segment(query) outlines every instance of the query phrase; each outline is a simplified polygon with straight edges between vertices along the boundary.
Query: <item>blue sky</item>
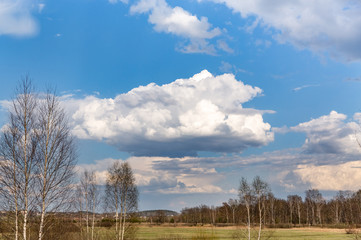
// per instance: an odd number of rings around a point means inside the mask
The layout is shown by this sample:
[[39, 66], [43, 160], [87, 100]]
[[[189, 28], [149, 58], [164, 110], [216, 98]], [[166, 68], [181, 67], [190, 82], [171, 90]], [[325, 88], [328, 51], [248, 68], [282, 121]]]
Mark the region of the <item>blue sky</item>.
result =
[[[3, 102], [12, 98], [14, 90], [21, 76], [29, 74], [40, 92], [48, 85], [55, 86], [69, 115], [70, 123], [79, 145], [78, 172], [87, 169], [96, 171], [100, 183], [104, 182], [105, 172], [112, 162], [128, 160], [133, 168], [141, 194], [140, 209], [164, 208], [178, 210], [184, 207], [202, 204], [217, 205], [231, 198], [236, 198], [239, 179], [243, 176], [252, 179], [256, 174], [267, 180], [276, 196], [282, 197], [296, 193], [302, 195], [307, 188], [318, 188], [327, 196], [340, 189], [358, 190], [361, 186], [359, 135], [361, 115], [360, 93], [361, 87], [361, 3], [350, 0], [315, 1], [221, 0], [188, 0], [182, 1], [160, 0], [79, 0], [75, 1], [25, 0], [0, 0], [0, 98]], [[6, 123], [6, 110], [3, 103], [0, 113], [0, 126]]]

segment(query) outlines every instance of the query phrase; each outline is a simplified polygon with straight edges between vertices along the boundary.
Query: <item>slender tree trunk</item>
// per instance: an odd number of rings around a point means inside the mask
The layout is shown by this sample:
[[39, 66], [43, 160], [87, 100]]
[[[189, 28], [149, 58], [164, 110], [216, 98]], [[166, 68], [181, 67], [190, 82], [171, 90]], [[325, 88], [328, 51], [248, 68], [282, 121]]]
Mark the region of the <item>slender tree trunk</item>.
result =
[[18, 214], [18, 190], [16, 180], [16, 170], [15, 157], [14, 159], [14, 170], [13, 174], [14, 186], [14, 191], [15, 209], [15, 240], [18, 240], [19, 236], [18, 216], [19, 212]]
[[41, 219], [39, 231], [39, 240], [41, 240], [43, 235], [43, 229], [44, 219], [45, 215], [44, 212], [42, 212], [41, 217]]
[[251, 225], [250, 221], [251, 223], [250, 214], [250, 207], [247, 203], [246, 205], [247, 211], [247, 223], [248, 227], [247, 225], [248, 231], [248, 240], [251, 240]]
[[[26, 240], [27, 238], [27, 226], [28, 208], [28, 199], [27, 192], [28, 182], [28, 178], [27, 153], [26, 147], [27, 145], [27, 127], [26, 122], [24, 126], [25, 131], [24, 138], [23, 150], [24, 154], [24, 171], [25, 175], [24, 194], [25, 205], [24, 206], [24, 214], [23, 233], [23, 239]], [[27, 115], [25, 110], [25, 119], [28, 117], [26, 117]]]
[[118, 236], [118, 240], [121, 240], [122, 238], [122, 230], [123, 214], [123, 202], [120, 203], [121, 205], [119, 220], [119, 224], [118, 233], [119, 231]]
[[122, 236], [121, 240], [125, 239], [124, 238], [125, 228], [126, 214], [127, 210], [126, 205], [126, 196], [125, 194], [124, 202], [123, 207], [124, 205], [123, 217], [122, 232]]
[[259, 218], [259, 227], [258, 236], [258, 240], [260, 240], [261, 236], [262, 224], [262, 209], [261, 204], [261, 200], [260, 198], [258, 202]]
[[43, 200], [42, 205], [42, 207], [41, 218], [39, 230], [39, 238], [37, 239], [41, 240], [43, 236], [44, 221], [45, 217], [45, 203]]
[[119, 239], [118, 226], [118, 216], [119, 218], [118, 213], [118, 196], [114, 195], [115, 197], [115, 212], [116, 210], [115, 215], [116, 213], [115, 218], [115, 239], [117, 240]]
[[300, 205], [299, 202], [297, 208], [298, 206], [298, 220], [300, 226], [301, 224], [301, 216]]
[[89, 239], [89, 216], [88, 201], [88, 189], [86, 189], [85, 195], [86, 211], [86, 230], [87, 240]]
[[47, 178], [47, 166], [48, 160], [47, 162], [48, 151], [47, 153], [48, 145], [49, 133], [47, 133], [46, 149], [45, 156], [44, 168], [43, 177], [43, 181], [42, 198], [42, 202], [41, 215], [41, 219], [39, 229], [39, 240], [42, 240], [43, 235], [44, 223], [46, 209], [46, 205], [45, 200], [46, 202], [46, 196]]
[[15, 220], [15, 240], [18, 240], [18, 212], [17, 207], [16, 205]]
[[338, 214], [339, 210], [338, 207], [338, 203], [336, 199], [335, 208], [335, 223], [338, 224], [339, 222], [339, 218]]
[[91, 236], [92, 240], [94, 240], [94, 233], [95, 219], [95, 213], [93, 208], [92, 224], [92, 231]]
[[[24, 210], [24, 216], [23, 231], [23, 239], [26, 240], [27, 238], [27, 219], [28, 213], [27, 215], [27, 210]], [[25, 209], [27, 209], [27, 204], [25, 204]]]
[[234, 223], [235, 225], [235, 210], [233, 207], [232, 212], [233, 225]]

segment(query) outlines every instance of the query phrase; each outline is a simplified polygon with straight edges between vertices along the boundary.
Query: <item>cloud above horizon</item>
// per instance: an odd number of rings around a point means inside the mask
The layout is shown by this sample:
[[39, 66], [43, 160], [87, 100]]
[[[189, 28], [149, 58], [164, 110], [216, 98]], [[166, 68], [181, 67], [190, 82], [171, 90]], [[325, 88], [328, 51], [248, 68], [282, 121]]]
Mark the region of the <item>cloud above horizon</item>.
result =
[[296, 174], [301, 178], [304, 183], [309, 183], [311, 187], [323, 190], [350, 190], [355, 191], [361, 189], [361, 175], [360, 171], [361, 165], [361, 161], [352, 161], [348, 162], [334, 165], [324, 165], [318, 166], [313, 164], [307, 165], [299, 165], [294, 172]]
[[[141, 189], [143, 193], [177, 194], [214, 193], [225, 193], [230, 192], [215, 185], [222, 177], [214, 168], [200, 167], [198, 160], [200, 159], [187, 157], [181, 158], [155, 157], [131, 157], [125, 160], [131, 165], [137, 186]], [[115, 161], [125, 161], [121, 159], [113, 159], [110, 158], [106, 159], [98, 160], [91, 164], [81, 164], [76, 167], [79, 177], [84, 170], [93, 171], [95, 172], [97, 178], [98, 184], [102, 185], [105, 184], [107, 176], [107, 170]]]
[[[220, 35], [222, 31], [218, 28], [213, 28], [206, 17], [201, 17], [200, 19], [196, 16], [178, 6], [173, 8], [164, 0], [142, 0], [131, 6], [130, 11], [131, 14], [149, 14], [148, 22], [154, 25], [154, 31], [168, 33], [187, 39], [189, 42], [178, 49], [180, 51], [186, 53], [205, 53], [214, 55], [216, 52], [215, 45], [210, 44], [208, 40]], [[220, 43], [219, 48], [227, 52], [233, 52], [224, 41]]]
[[205, 70], [188, 79], [179, 79], [167, 84], [160, 86], [153, 83], [135, 88], [128, 92], [109, 99], [102, 99], [95, 96], [88, 96], [83, 99], [68, 98], [64, 100], [65, 106], [70, 113], [74, 133], [78, 138], [87, 139], [103, 140], [110, 144], [115, 146], [121, 151], [128, 152], [136, 156], [195, 156], [198, 151], [225, 152], [234, 152], [238, 153], [250, 147], [259, 147], [267, 144], [273, 140], [273, 134], [270, 124], [264, 122], [262, 115], [270, 111], [264, 111], [242, 107], [242, 104], [251, 100], [263, 92], [260, 88], [248, 85], [236, 80], [234, 75], [226, 74], [214, 76]]
[[246, 27], [247, 31], [251, 32], [258, 26], [262, 27], [266, 32], [271, 34], [275, 40], [282, 44], [289, 43], [300, 49], [308, 49], [316, 53], [327, 54], [333, 58], [345, 61], [361, 61], [361, 48], [359, 43], [361, 39], [361, 3], [357, 1], [349, 0], [337, 0], [325, 2], [320, 0], [290, 1], [246, 0], [241, 1], [229, 0], [207, 0], [217, 3], [225, 5], [234, 12], [240, 14], [242, 18], [251, 20], [250, 27]]
[[348, 116], [335, 112], [337, 111], [331, 111], [329, 115], [322, 116], [316, 119], [311, 120], [290, 128], [291, 131], [306, 133], [307, 137], [303, 146], [304, 151], [309, 154], [314, 153], [336, 153], [359, 154], [361, 153], [360, 147], [358, 143], [358, 136], [360, 132], [359, 119], [359, 113], [355, 113], [353, 121], [346, 122]]
[[[31, 13], [34, 7], [31, 1], [20, 0], [16, 1], [10, 0], [2, 0], [0, 3], [0, 35], [7, 35], [19, 37], [34, 36], [38, 31], [38, 25]], [[39, 5], [39, 13], [44, 8], [44, 4]]]

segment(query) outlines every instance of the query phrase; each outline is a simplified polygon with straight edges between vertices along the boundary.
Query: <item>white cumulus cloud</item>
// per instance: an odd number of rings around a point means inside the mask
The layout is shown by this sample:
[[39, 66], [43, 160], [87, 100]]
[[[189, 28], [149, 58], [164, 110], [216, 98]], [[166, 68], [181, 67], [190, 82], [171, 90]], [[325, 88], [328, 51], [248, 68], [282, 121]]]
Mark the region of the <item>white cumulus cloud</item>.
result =
[[316, 166], [312, 164], [308, 165], [299, 165], [297, 169], [293, 171], [300, 177], [304, 183], [309, 183], [312, 188], [316, 188], [322, 190], [357, 190], [361, 188], [361, 161], [353, 161], [349, 162], [335, 165], [326, 165]]
[[[32, 36], [38, 32], [38, 26], [35, 19], [31, 14], [32, 8], [31, 1], [19, 0], [15, 1], [13, 0], [0, 0], [0, 35], [10, 35], [19, 37], [26, 36]], [[40, 5], [39, 10], [40, 12]]]
[[196, 151], [231, 152], [240, 152], [249, 147], [258, 147], [273, 141], [273, 135], [270, 124], [264, 122], [262, 115], [265, 111], [243, 108], [242, 104], [261, 94], [262, 90], [257, 87], [253, 87], [236, 80], [234, 75], [230, 74], [214, 76], [205, 70], [188, 79], [179, 79], [171, 83], [160, 86], [153, 83], [133, 89], [126, 93], [118, 95], [114, 98], [102, 99], [95, 96], [88, 96], [83, 99], [69, 98], [63, 101], [71, 116], [75, 134], [78, 138], [104, 140], [113, 145], [117, 146], [119, 150], [129, 152], [134, 155], [143, 156], [175, 156], [196, 155]]
[[173, 34], [189, 40], [189, 44], [183, 46], [178, 50], [188, 53], [202, 53], [215, 54], [215, 47], [207, 41], [221, 34], [220, 28], [213, 28], [206, 17], [201, 17], [200, 19], [196, 16], [187, 11], [182, 8], [177, 6], [173, 8], [164, 0], [141, 0], [136, 4], [131, 7], [130, 11], [132, 14], [139, 13], [149, 13], [148, 21], [154, 25], [154, 29], [159, 32], [163, 32]]
[[[354, 121], [346, 122], [347, 116], [343, 114], [337, 113], [336, 111], [332, 111], [329, 115], [322, 116], [316, 119], [313, 119], [307, 122], [301, 123], [299, 125], [289, 128], [293, 131], [300, 132], [305, 132], [307, 136], [306, 140], [303, 147], [306, 152], [311, 153], [337, 153], [360, 154], [360, 147], [357, 142], [358, 134], [360, 130], [359, 124]], [[355, 114], [355, 118], [359, 115]]]
[[259, 0], [210, 0], [214, 2], [224, 4], [235, 12], [240, 13], [241, 17], [246, 18], [254, 19], [254, 24], [251, 24], [253, 30], [257, 26], [262, 26], [268, 30], [272, 28], [273, 36], [279, 43], [290, 43], [301, 49], [306, 48], [318, 53], [323, 53], [328, 52], [332, 57], [348, 61], [357, 61], [361, 60], [361, 48], [360, 44], [361, 38], [361, 2], [352, 0], [314, 0], [292, 1], [283, 0], [279, 1]]

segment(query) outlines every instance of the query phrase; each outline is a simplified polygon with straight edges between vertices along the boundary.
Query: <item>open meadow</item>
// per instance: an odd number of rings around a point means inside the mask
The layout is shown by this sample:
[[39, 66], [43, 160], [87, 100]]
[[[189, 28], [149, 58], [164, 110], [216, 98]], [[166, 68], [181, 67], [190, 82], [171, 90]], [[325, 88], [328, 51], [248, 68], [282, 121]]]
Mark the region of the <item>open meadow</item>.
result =
[[[141, 226], [138, 230], [137, 238], [140, 240], [153, 239], [226, 239], [245, 239], [246, 230], [245, 228], [229, 227], [182, 227], [156, 226], [151, 227], [147, 226]], [[334, 240], [351, 239], [358, 239], [355, 234], [346, 234], [346, 230], [342, 229], [312, 228], [295, 228], [291, 229], [268, 229], [264, 230], [262, 239], [275, 239], [284, 240], [288, 239], [303, 240], [313, 240], [330, 239]], [[255, 230], [253, 234], [257, 234]]]
[[[247, 230], [245, 227], [234, 226], [216, 227], [210, 225], [198, 226], [173, 225], [169, 224], [153, 225], [143, 223], [136, 226], [136, 234], [126, 239], [147, 240], [215, 240], [248, 239]], [[296, 227], [294, 228], [267, 228], [263, 229], [261, 239], [278, 240], [326, 240], [361, 239], [361, 229], [351, 229], [335, 228], [307, 227]], [[55, 240], [60, 240], [64, 239], [69, 240], [93, 239], [90, 231], [87, 239], [86, 232], [86, 228], [81, 229], [83, 230], [75, 229], [59, 228], [61, 229], [53, 229], [50, 234], [44, 236], [44, 240], [48, 239]], [[115, 227], [96, 227], [94, 230], [94, 239], [101, 240], [115, 239]], [[253, 228], [251, 234], [251, 239], [257, 239], [257, 228]], [[0, 233], [0, 240], [9, 239]], [[29, 234], [29, 239], [35, 239], [36, 235]]]
[[[140, 225], [137, 231], [136, 239], [141, 240], [189, 240], [208, 239], [213, 240], [242, 239], [246, 239], [247, 230], [245, 228], [233, 227], [219, 227], [197, 226], [190, 227], [182, 226], [158, 226]], [[360, 239], [360, 235], [352, 234], [346, 234], [345, 229], [315, 228], [291, 228], [289, 229], [265, 229], [262, 233], [262, 239], [285, 240], [289, 239], [300, 240], [319, 240], [328, 239], [333, 240], [356, 239]], [[97, 236], [98, 234], [98, 239], [108, 239], [110, 235], [109, 230], [102, 229], [98, 229]], [[252, 231], [253, 239], [257, 239], [256, 230]]]

